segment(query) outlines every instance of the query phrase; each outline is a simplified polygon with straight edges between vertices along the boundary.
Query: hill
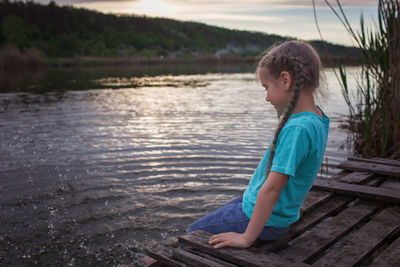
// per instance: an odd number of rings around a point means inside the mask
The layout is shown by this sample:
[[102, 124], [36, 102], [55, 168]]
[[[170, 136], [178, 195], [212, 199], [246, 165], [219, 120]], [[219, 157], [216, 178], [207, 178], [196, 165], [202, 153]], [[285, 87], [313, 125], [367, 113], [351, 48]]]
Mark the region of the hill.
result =
[[[154, 58], [175, 57], [191, 57], [201, 55], [212, 55], [217, 57], [231, 55], [242, 57], [254, 57], [275, 42], [293, 38], [263, 33], [228, 29], [195, 22], [185, 22], [171, 19], [132, 15], [105, 14], [90, 10], [68, 6], [59, 6], [52, 2], [46, 6], [32, 2], [13, 2], [2, 0], [0, 4], [0, 19], [1, 23], [0, 40], [0, 46], [12, 43], [22, 50], [31, 47], [35, 47], [42, 51], [46, 57], [53, 58], [77, 57], [88, 56], [103, 57], [138, 56]], [[353, 57], [360, 52], [355, 48], [318, 41], [310, 41], [323, 57], [327, 56], [325, 48], [327, 46], [330, 56], [344, 58]]]

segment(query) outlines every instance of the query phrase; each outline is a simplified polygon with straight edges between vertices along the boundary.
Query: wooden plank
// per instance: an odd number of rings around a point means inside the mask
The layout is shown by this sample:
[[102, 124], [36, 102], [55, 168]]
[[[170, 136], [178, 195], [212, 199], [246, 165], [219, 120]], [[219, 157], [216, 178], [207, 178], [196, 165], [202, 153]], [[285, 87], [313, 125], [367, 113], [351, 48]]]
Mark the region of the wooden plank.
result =
[[374, 158], [370, 159], [354, 157], [348, 157], [348, 160], [357, 161], [372, 163], [374, 163], [386, 165], [400, 166], [400, 161], [396, 160], [381, 158]]
[[333, 193], [327, 192], [328, 191], [316, 190], [311, 190], [308, 194], [302, 205], [301, 210], [302, 214], [305, 215], [317, 207], [321, 205], [327, 201], [332, 197]]
[[238, 265], [229, 263], [225, 261], [218, 258], [212, 256], [208, 254], [191, 247], [185, 246], [184, 250], [188, 251], [189, 252], [200, 256], [204, 258], [206, 258], [218, 263], [222, 264], [227, 267], [238, 267]]
[[351, 173], [352, 171], [345, 170], [341, 170], [341, 171], [337, 173], [332, 175], [330, 178], [330, 179], [334, 180], [338, 180], [343, 177]]
[[314, 183], [313, 188], [319, 189], [336, 192], [341, 194], [353, 196], [361, 198], [365, 198], [381, 200], [396, 203], [400, 203], [400, 191], [386, 188], [374, 187], [363, 185], [348, 184], [332, 181], [318, 179]]
[[379, 177], [380, 176], [376, 176], [372, 178], [363, 184], [364, 185], [374, 187], [380, 187], [381, 184], [386, 180], [388, 179], [383, 176]]
[[338, 165], [338, 168], [343, 169], [354, 171], [361, 171], [374, 173], [378, 174], [389, 175], [393, 176], [400, 177], [400, 166], [387, 165], [375, 163], [366, 162], [358, 161], [345, 161]]
[[225, 267], [226, 265], [220, 263], [200, 256], [189, 252], [178, 248], [174, 248], [172, 251], [173, 253], [173, 257], [178, 260], [182, 262], [186, 262], [195, 267]]
[[379, 256], [374, 259], [371, 265], [372, 266], [400, 266], [400, 259], [399, 255], [400, 249], [400, 237], [398, 237], [395, 241], [388, 246]]
[[392, 207], [384, 210], [378, 214], [368, 223], [353, 233], [344, 242], [340, 242], [331, 250], [316, 262], [312, 262], [317, 266], [352, 266], [356, 264], [362, 264], [364, 260], [374, 252], [384, 241], [387, 236], [399, 226], [400, 222], [400, 207]]
[[172, 249], [166, 246], [166, 245], [159, 244], [148, 248], [146, 248], [146, 251], [147, 255], [168, 266], [177, 267], [185, 267], [190, 266], [173, 258], [173, 254]]
[[168, 266], [158, 261], [155, 262], [148, 265], [144, 265], [143, 267], [164, 267]]
[[202, 231], [198, 230], [182, 236], [178, 237], [178, 241], [186, 245], [188, 245], [197, 249], [224, 260], [241, 266], [305, 266], [301, 263], [291, 263], [287, 261], [272, 253], [264, 254], [255, 253], [251, 251], [242, 249], [228, 247], [224, 248], [216, 249], [211, 246], [208, 241], [212, 234]]
[[305, 262], [312, 260], [317, 255], [321, 253], [343, 237], [352, 230], [359, 224], [363, 222], [371, 216], [376, 211], [378, 204], [368, 201], [360, 201], [351, 206], [334, 217], [328, 218], [308, 231], [304, 233], [289, 243], [290, 247], [284, 249], [276, 253], [280, 256], [290, 261]]
[[339, 179], [340, 182], [358, 184], [362, 184], [366, 182], [374, 176], [374, 174], [372, 173], [355, 171]]
[[[303, 216], [310, 212], [319, 206], [328, 201], [332, 198], [334, 194], [326, 191], [327, 190], [319, 190], [315, 188], [314, 188], [312, 189], [311, 189], [303, 203], [301, 208], [301, 212]], [[331, 179], [336, 180], [338, 180], [352, 174], [354, 172], [345, 171], [347, 170], [343, 170], [332, 177], [331, 178]]]
[[303, 219], [296, 222], [291, 226], [288, 233], [279, 239], [274, 242], [270, 242], [260, 241], [254, 244], [259, 250], [265, 253], [269, 251], [273, 251], [280, 248], [284, 246], [291, 240], [299, 236], [303, 233], [319, 223], [328, 217], [336, 215], [339, 211], [343, 210], [353, 199], [349, 197], [340, 196], [332, 199], [322, 205], [306, 215]]
[[396, 166], [400, 166], [400, 161], [398, 160], [389, 159], [383, 158], [373, 158], [371, 159], [382, 164], [392, 165]]
[[384, 182], [380, 185], [380, 187], [385, 188], [393, 189], [398, 190], [398, 191], [400, 195], [400, 180], [395, 180], [389, 179], [391, 180], [388, 180]]

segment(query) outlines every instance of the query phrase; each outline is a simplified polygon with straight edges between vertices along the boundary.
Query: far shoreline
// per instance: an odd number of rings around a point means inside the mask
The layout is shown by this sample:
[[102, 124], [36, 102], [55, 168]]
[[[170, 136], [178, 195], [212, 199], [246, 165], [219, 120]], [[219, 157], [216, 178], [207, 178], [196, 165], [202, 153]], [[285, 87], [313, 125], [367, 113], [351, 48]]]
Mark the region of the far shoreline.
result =
[[[244, 56], [232, 54], [233, 55], [222, 55], [224, 56], [208, 55], [185, 56], [177, 57], [162, 57], [129, 56], [105, 57], [83, 56], [71, 58], [47, 58], [48, 67], [90, 67], [121, 66], [149, 65], [172, 64], [248, 64], [252, 64], [256, 65], [260, 56]], [[324, 67], [334, 67], [340, 65], [357, 66], [362, 64], [360, 57], [353, 57], [345, 56], [341, 57], [333, 56], [320, 56]]]
[[[243, 64], [256, 66], [260, 55], [243, 55], [231, 53], [222, 55], [213, 53], [207, 54], [172, 54], [165, 56], [145, 56], [141, 55], [127, 56], [87, 56], [65, 57], [46, 57], [43, 52], [33, 47], [21, 51], [13, 46], [0, 48], [0, 71], [4, 74], [13, 72], [30, 71], [41, 69], [52, 68], [101, 67], [136, 66], [147, 65], [147, 66], [169, 64], [200, 64], [205, 65], [209, 64], [218, 65], [233, 64], [238, 65]], [[362, 64], [362, 58], [356, 55], [352, 56], [341, 56], [321, 55], [321, 59], [324, 67], [334, 67], [339, 65], [357, 66]]]

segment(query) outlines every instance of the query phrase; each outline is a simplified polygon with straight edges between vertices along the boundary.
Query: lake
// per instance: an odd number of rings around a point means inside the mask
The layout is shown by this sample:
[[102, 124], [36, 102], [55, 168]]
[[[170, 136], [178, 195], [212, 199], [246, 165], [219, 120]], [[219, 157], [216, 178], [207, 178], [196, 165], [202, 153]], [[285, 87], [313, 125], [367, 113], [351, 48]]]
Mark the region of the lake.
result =
[[[278, 123], [274, 108], [265, 101], [265, 91], [256, 80], [251, 66], [218, 66], [194, 68], [190, 66], [149, 66], [100, 69], [55, 69], [16, 78], [8, 77], [2, 84], [4, 93], [0, 94], [0, 136], [1, 140], [0, 161], [0, 265], [85, 266], [89, 265], [104, 266], [123, 264], [139, 265], [143, 248], [161, 241], [173, 242], [178, 235], [183, 234], [190, 224], [200, 217], [242, 194], [254, 170], [265, 151]], [[326, 179], [337, 171], [334, 166], [352, 154], [347, 131], [339, 126], [346, 121], [348, 109], [332, 69], [324, 69], [330, 97], [319, 104], [331, 120], [330, 131], [324, 162], [318, 179]], [[350, 68], [356, 73], [359, 68]]]

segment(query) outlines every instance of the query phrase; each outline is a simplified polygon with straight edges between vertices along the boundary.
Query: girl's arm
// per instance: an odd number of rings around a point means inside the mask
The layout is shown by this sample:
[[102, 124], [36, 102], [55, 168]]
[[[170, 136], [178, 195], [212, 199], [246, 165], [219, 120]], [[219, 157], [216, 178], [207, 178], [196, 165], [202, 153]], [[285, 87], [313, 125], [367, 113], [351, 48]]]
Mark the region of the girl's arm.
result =
[[213, 247], [215, 248], [219, 248], [227, 246], [243, 248], [249, 247], [257, 238], [262, 231], [269, 218], [276, 203], [283, 188], [289, 179], [289, 175], [271, 171], [266, 181], [260, 189], [257, 197], [253, 213], [245, 233], [241, 234], [231, 232], [214, 235], [209, 239], [209, 243], [212, 244], [219, 243]]

